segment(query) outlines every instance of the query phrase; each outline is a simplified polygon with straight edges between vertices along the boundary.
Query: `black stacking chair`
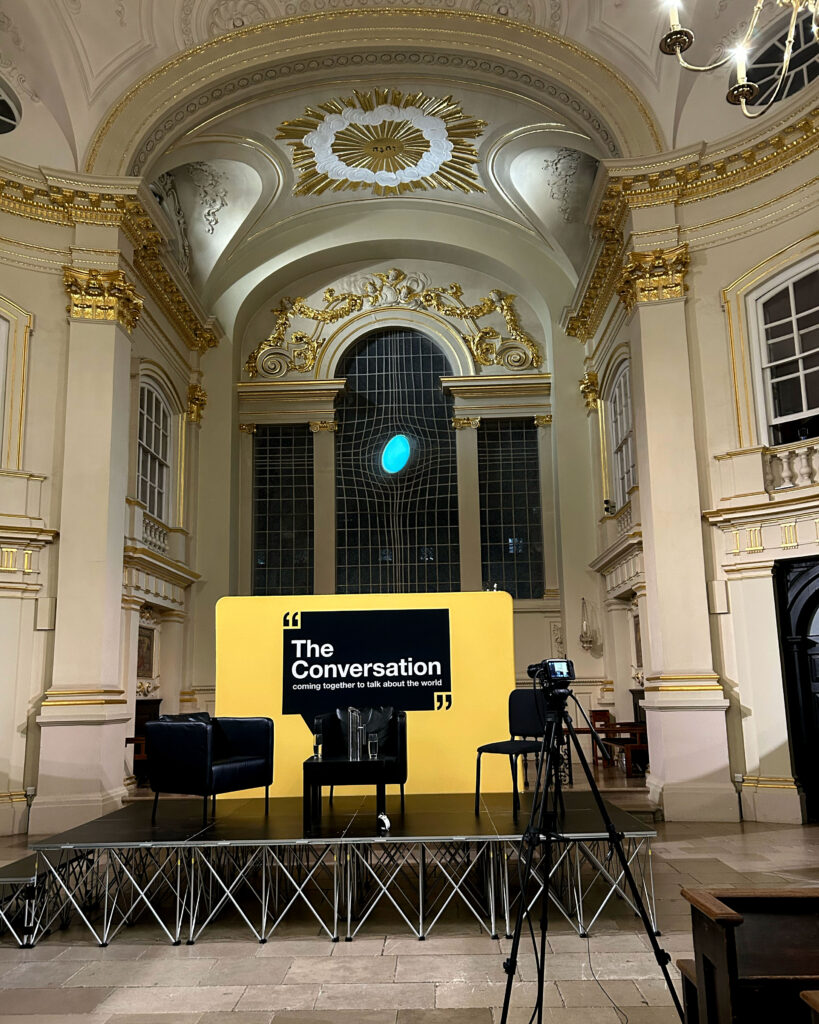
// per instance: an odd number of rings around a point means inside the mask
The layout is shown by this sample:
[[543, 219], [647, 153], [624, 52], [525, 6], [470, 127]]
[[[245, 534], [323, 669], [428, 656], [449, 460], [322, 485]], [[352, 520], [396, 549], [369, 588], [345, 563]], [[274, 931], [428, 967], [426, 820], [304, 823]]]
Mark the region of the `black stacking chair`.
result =
[[146, 723], [145, 728], [149, 780], [154, 793], [152, 824], [156, 821], [158, 799], [160, 792], [203, 796], [203, 824], [207, 822], [207, 803], [210, 796], [214, 816], [217, 794], [259, 787], [265, 787], [265, 814], [269, 814], [269, 788], [273, 778], [274, 722], [268, 718], [212, 718], [205, 712], [160, 717], [158, 721]]
[[543, 699], [539, 691], [528, 688], [512, 690], [509, 696], [509, 739], [485, 744], [477, 748], [475, 799], [475, 814], [479, 815], [481, 759], [483, 754], [501, 754], [509, 757], [513, 788], [513, 812], [516, 817], [520, 807], [517, 779], [517, 763], [520, 756], [532, 753], [539, 754], [547, 719]]

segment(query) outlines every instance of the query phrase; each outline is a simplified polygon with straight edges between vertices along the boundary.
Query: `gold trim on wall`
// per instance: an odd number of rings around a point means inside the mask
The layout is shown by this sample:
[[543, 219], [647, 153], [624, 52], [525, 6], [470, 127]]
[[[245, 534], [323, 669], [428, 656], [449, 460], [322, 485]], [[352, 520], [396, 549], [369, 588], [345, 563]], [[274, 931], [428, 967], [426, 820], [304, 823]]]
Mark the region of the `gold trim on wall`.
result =
[[338, 424], [337, 421], [331, 420], [321, 420], [317, 421], [309, 421], [309, 430], [314, 433], [323, 432], [337, 432], [338, 428]]
[[586, 370], [583, 376], [578, 383], [579, 391], [584, 400], [587, 411], [597, 410], [599, 402], [599, 387], [598, 374], [592, 370]]
[[457, 430], [474, 429], [478, 429], [480, 425], [481, 419], [479, 416], [467, 416], [465, 417], [453, 416], [451, 420], [453, 428]]
[[188, 388], [186, 413], [188, 422], [197, 424], [201, 422], [202, 418], [203, 412], [207, 404], [208, 398], [206, 390], [199, 383], [191, 383]]

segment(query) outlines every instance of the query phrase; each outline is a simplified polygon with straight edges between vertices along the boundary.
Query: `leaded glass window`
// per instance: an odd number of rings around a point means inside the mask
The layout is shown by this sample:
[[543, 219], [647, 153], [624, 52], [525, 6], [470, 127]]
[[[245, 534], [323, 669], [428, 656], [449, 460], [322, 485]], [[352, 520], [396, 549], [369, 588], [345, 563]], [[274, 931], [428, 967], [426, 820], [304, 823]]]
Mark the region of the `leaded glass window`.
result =
[[482, 569], [484, 588], [506, 590], [516, 599], [540, 599], [544, 595], [545, 577], [537, 429], [531, 419], [484, 419], [478, 429], [478, 452]]
[[337, 406], [336, 461], [337, 532], [337, 593], [374, 593], [448, 591], [459, 589], [457, 472], [451, 401], [441, 388], [440, 378], [452, 372], [445, 356], [434, 344], [417, 332], [395, 328], [372, 333], [357, 343], [337, 373], [348, 382]]
[[314, 506], [313, 439], [308, 424], [258, 425], [254, 438], [253, 475], [253, 507], [254, 515], [252, 593], [258, 595], [291, 595], [312, 594], [314, 587]]

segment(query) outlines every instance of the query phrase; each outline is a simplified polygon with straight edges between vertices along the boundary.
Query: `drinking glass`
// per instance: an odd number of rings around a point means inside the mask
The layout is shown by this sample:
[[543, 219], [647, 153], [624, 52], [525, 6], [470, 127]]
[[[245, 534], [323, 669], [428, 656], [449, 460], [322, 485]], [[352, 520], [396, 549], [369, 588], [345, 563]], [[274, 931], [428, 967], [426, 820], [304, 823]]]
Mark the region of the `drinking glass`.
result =
[[368, 757], [371, 759], [377, 759], [378, 753], [378, 738], [377, 733], [368, 733], [367, 740]]
[[321, 759], [322, 753], [322, 735], [319, 733], [315, 733], [313, 737], [313, 751], [315, 759]]

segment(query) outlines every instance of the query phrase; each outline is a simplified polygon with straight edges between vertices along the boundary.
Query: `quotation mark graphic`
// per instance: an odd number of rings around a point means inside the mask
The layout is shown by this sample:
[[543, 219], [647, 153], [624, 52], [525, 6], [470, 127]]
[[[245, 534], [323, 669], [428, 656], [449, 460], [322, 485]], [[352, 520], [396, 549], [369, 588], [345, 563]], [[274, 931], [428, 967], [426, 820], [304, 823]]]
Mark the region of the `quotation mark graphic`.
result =
[[283, 628], [288, 629], [296, 629], [300, 628], [300, 613], [299, 611], [291, 613], [289, 612], [284, 614], [283, 619]]
[[435, 693], [435, 710], [449, 710], [452, 706], [452, 697], [451, 693]]

